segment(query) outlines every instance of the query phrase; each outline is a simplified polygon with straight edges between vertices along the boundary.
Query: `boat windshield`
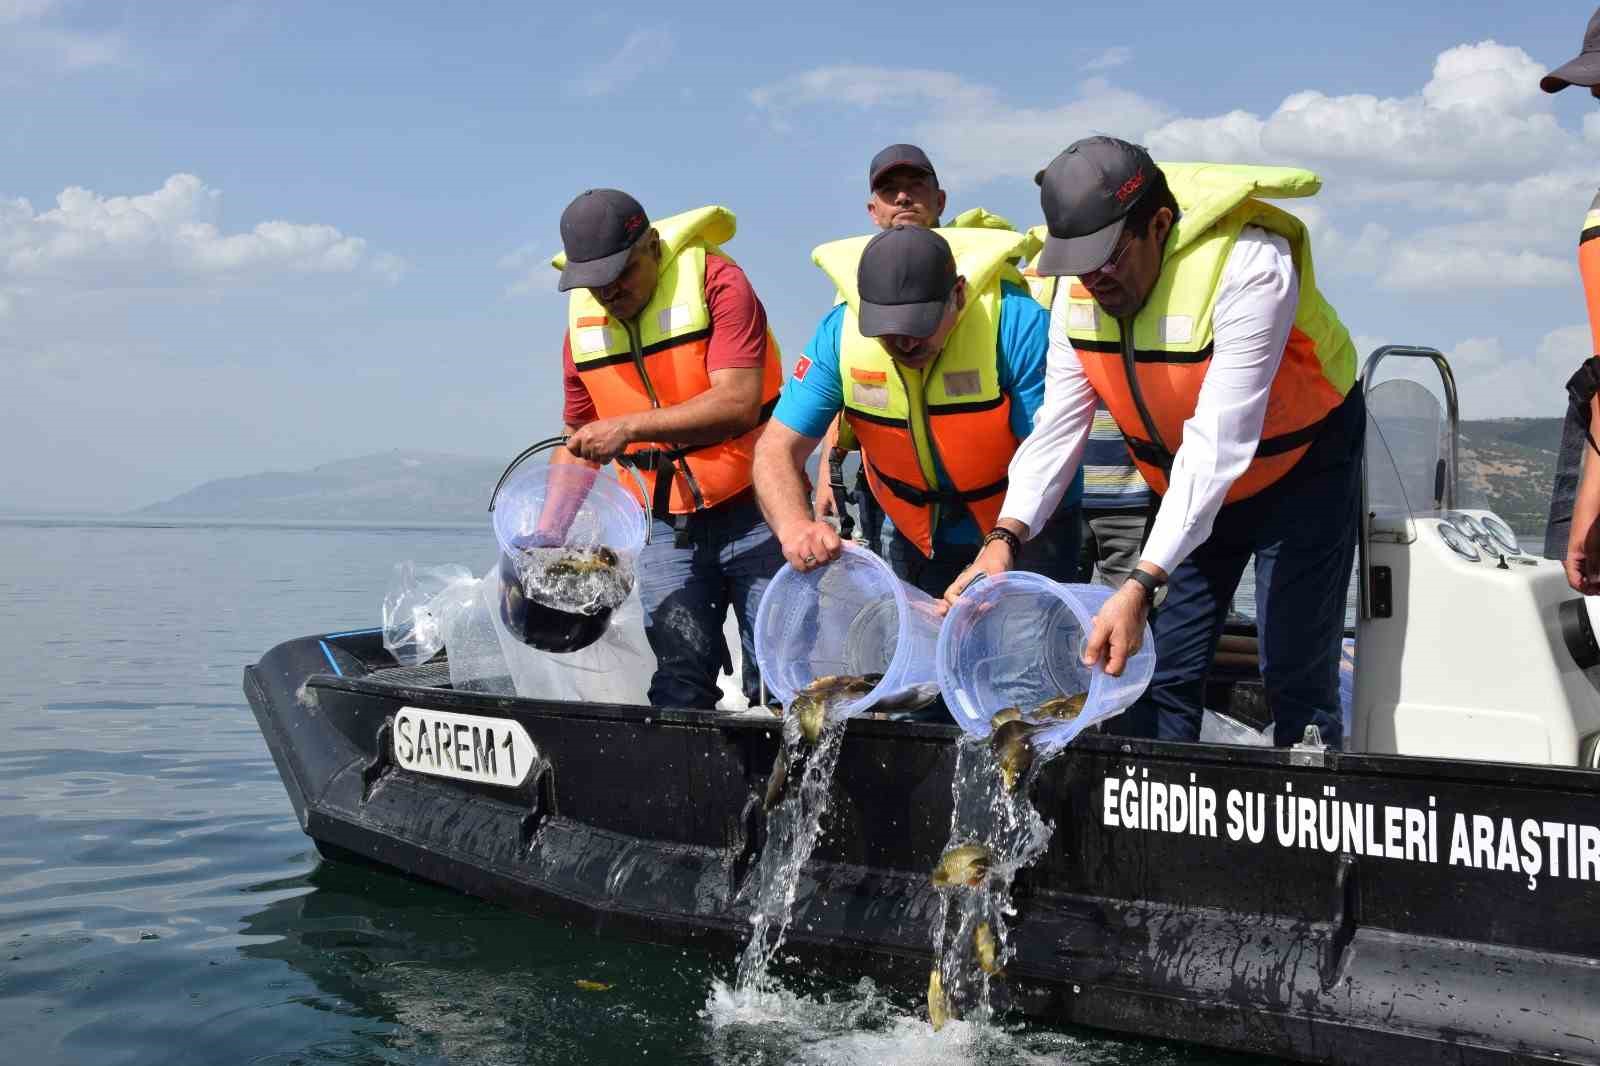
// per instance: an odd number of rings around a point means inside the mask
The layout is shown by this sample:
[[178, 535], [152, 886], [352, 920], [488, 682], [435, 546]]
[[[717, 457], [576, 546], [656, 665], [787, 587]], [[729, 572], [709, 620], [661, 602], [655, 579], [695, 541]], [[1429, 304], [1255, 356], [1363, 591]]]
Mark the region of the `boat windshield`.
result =
[[1394, 532], [1406, 531], [1407, 519], [1441, 511], [1448, 503], [1447, 487], [1454, 484], [1455, 471], [1449, 469], [1448, 425], [1443, 404], [1429, 387], [1408, 378], [1395, 378], [1368, 388], [1366, 399], [1368, 421], [1366, 443], [1367, 508], [1375, 527]]

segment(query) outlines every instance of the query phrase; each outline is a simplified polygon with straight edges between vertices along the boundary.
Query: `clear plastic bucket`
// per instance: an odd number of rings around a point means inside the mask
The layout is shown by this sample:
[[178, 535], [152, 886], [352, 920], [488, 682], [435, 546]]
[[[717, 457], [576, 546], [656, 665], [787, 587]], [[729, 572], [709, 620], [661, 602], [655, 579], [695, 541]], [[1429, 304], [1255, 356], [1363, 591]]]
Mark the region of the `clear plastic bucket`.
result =
[[585, 648], [604, 635], [614, 609], [626, 600], [636, 582], [638, 557], [646, 538], [647, 520], [644, 510], [614, 476], [581, 464], [549, 464], [541, 462], [513, 468], [496, 491], [491, 519], [501, 551], [498, 579], [501, 620], [519, 641], [544, 651], [563, 653]]
[[949, 613], [937, 642], [936, 661], [940, 687], [953, 718], [969, 734], [988, 736], [993, 715], [1007, 707], [1018, 707], [1026, 717], [1048, 699], [1087, 693], [1081, 713], [1069, 721], [1048, 721], [1036, 736], [1035, 743], [1050, 750], [1064, 745], [1088, 726], [1123, 712], [1144, 692], [1153, 674], [1156, 658], [1148, 625], [1139, 651], [1128, 661], [1120, 678], [1107, 675], [1102, 667], [1086, 668], [1080, 660], [1094, 615], [1114, 591], [1101, 585], [1061, 584], [1034, 573], [1012, 571], [983, 580], [963, 593]]
[[801, 689], [820, 676], [880, 673], [884, 676], [870, 692], [851, 702], [833, 705], [829, 715], [836, 720], [857, 715], [882, 702], [906, 706], [928, 701], [938, 694], [933, 658], [941, 623], [934, 598], [900, 580], [881, 558], [847, 542], [840, 559], [804, 574], [785, 565], [769, 584], [758, 607], [754, 637], [757, 660], [768, 690], [787, 706]]
[[491, 516], [497, 541], [504, 552], [511, 553], [537, 547], [564, 547], [578, 549], [609, 548], [630, 563], [635, 560], [645, 541], [647, 527], [644, 509], [610, 470], [597, 470], [584, 463], [528, 463], [513, 470], [497, 491]]

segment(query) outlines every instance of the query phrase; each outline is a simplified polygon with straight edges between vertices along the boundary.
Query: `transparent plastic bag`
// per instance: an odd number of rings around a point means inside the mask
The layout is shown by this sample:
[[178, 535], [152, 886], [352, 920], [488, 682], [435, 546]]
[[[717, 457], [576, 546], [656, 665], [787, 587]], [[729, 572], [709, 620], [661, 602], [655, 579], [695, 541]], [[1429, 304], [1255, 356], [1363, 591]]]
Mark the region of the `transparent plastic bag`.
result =
[[1199, 742], [1249, 746], [1274, 746], [1274, 727], [1271, 722], [1259, 730], [1226, 714], [1206, 709], [1203, 713], [1202, 724], [1199, 737]]
[[445, 619], [450, 612], [465, 609], [475, 594], [476, 582], [469, 570], [459, 565], [446, 565], [419, 569], [409, 560], [396, 565], [383, 603], [382, 618], [384, 647], [403, 665], [416, 666], [431, 659], [445, 644]]
[[[506, 626], [497, 608], [489, 611], [489, 618], [516, 694], [526, 698], [634, 705], [646, 705], [649, 684], [657, 663], [645, 640], [643, 614], [636, 589], [613, 610], [603, 635], [587, 646], [568, 652], [547, 652], [519, 641]], [[498, 584], [496, 571], [491, 570], [481, 583], [491, 601]]]

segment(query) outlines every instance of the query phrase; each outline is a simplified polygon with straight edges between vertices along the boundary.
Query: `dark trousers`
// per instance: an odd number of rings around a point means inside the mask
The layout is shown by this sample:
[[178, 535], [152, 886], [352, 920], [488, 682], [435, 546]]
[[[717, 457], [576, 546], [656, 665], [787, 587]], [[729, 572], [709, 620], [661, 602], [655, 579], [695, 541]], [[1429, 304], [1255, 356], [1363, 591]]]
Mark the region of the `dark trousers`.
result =
[[1267, 704], [1274, 717], [1276, 743], [1281, 747], [1300, 741], [1307, 725], [1316, 723], [1326, 744], [1342, 746], [1338, 672], [1347, 595], [1357, 536], [1361, 453], [1366, 412], [1358, 385], [1329, 418], [1320, 436], [1286, 477], [1262, 492], [1219, 509], [1210, 537], [1173, 571], [1164, 602], [1151, 619], [1156, 655], [1156, 670], [1146, 694], [1108, 727], [1115, 733], [1166, 740], [1195, 741], [1200, 731], [1205, 681], [1222, 627], [1247, 562], [1254, 555], [1260, 663]]
[[[947, 588], [976, 558], [982, 545], [937, 545], [933, 558], [927, 557], [896, 528], [890, 534], [886, 558], [892, 569], [902, 580], [936, 597], [942, 597]], [[1025, 544], [1016, 569], [1037, 573], [1062, 583], [1074, 583], [1080, 580], [1078, 563], [1081, 541], [1081, 506], [1060, 507], [1037, 535]]]
[[639, 585], [647, 640], [659, 663], [647, 693], [652, 706], [713, 709], [722, 695], [716, 680], [725, 654], [723, 624], [730, 606], [736, 615], [743, 654], [742, 689], [752, 705], [759, 705], [759, 674], [753, 643], [753, 628], [757, 607], [768, 583], [784, 563], [780, 544], [763, 519], [750, 492], [688, 519], [688, 545], [677, 548], [672, 523], [657, 518], [640, 558]]

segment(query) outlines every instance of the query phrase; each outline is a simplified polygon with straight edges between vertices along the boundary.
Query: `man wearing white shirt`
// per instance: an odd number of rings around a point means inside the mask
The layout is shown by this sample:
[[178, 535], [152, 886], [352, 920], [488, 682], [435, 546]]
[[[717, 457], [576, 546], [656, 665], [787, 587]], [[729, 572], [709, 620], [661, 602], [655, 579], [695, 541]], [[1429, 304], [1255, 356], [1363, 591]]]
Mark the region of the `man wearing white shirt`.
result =
[[1049, 235], [1036, 267], [1040, 274], [1069, 277], [1053, 299], [1045, 402], [1012, 463], [998, 527], [974, 564], [945, 594], [952, 601], [975, 573], [1010, 569], [1017, 541], [1026, 541], [1078, 468], [1098, 400], [1105, 404], [1128, 440], [1129, 451], [1161, 501], [1136, 570], [1095, 617], [1083, 657], [1117, 675], [1139, 644], [1155, 592], [1167, 584], [1166, 600], [1151, 622], [1157, 653], [1156, 674], [1146, 695], [1114, 724], [1125, 734], [1175, 740], [1198, 738], [1205, 676], [1244, 565], [1254, 555], [1262, 672], [1278, 745], [1294, 743], [1312, 723], [1334, 747], [1342, 742], [1337, 676], [1346, 595], [1355, 544], [1364, 413], [1350, 336], [1316, 287], [1305, 226], [1264, 198], [1312, 195], [1319, 181], [1306, 170], [1173, 164], [1158, 168], [1142, 148], [1112, 137], [1076, 141], [1037, 176]]

